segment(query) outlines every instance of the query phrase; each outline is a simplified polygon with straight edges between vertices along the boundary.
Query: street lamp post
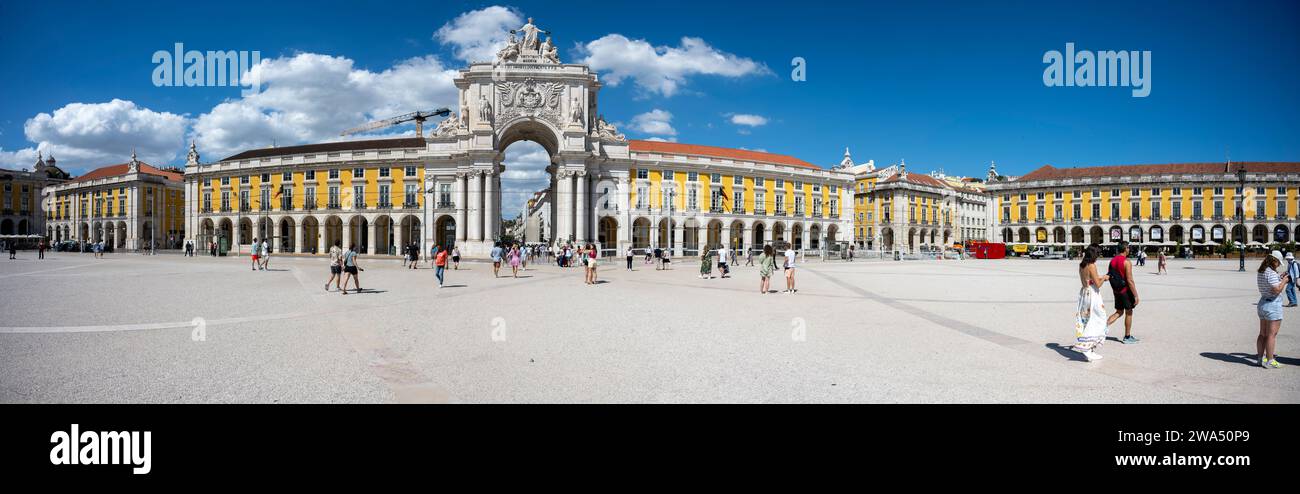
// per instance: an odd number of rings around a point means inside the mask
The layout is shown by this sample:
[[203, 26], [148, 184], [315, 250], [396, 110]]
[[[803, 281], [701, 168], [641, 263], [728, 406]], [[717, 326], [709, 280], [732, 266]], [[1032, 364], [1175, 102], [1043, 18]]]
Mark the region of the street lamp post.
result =
[[1240, 230], [1242, 232], [1241, 247], [1239, 250], [1239, 272], [1245, 272], [1245, 255], [1244, 251], [1246, 243], [1246, 230], [1244, 226], [1244, 205], [1245, 185], [1246, 172], [1244, 166], [1238, 166], [1237, 175], [1239, 181], [1240, 187], [1238, 191], [1238, 215]]

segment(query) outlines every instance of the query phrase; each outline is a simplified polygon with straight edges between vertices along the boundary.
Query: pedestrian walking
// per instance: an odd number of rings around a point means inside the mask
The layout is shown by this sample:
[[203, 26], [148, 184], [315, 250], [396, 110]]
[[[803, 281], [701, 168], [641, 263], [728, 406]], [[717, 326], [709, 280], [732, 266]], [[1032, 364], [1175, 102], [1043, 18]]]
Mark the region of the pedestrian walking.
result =
[[499, 271], [501, 266], [503, 255], [503, 249], [500, 242], [495, 242], [493, 247], [490, 252], [490, 257], [492, 261], [494, 277], [499, 277]]
[[333, 282], [336, 289], [341, 290], [342, 272], [342, 253], [340, 241], [336, 241], [334, 245], [330, 247], [328, 252], [329, 258], [329, 267], [331, 275], [325, 284], [325, 290], [329, 292], [330, 283]]
[[453, 264], [454, 269], [458, 270], [460, 262], [460, 257], [461, 259], [460, 252], [458, 246], [453, 246], [451, 252], [451, 256]]
[[1259, 318], [1259, 334], [1256, 341], [1257, 347], [1257, 358], [1262, 368], [1280, 368], [1281, 364], [1277, 362], [1275, 351], [1276, 340], [1283, 317], [1280, 295], [1285, 286], [1293, 282], [1289, 274], [1282, 274], [1284, 259], [1275, 251], [1270, 256], [1266, 256], [1257, 271], [1257, 286], [1260, 296], [1257, 306], [1257, 314]]
[[634, 256], [634, 252], [633, 248], [629, 245], [626, 249], [626, 268], [628, 271], [632, 271], [633, 262]]
[[10, 241], [6, 241], [6, 246], [8, 250], [9, 254], [9, 260], [16, 260], [16, 243], [12, 240], [8, 240]]
[[770, 280], [772, 273], [776, 270], [775, 252], [771, 245], [764, 245], [759, 258], [760, 294], [766, 294], [770, 293]]
[[1100, 250], [1095, 244], [1084, 248], [1084, 255], [1078, 269], [1081, 285], [1078, 299], [1075, 328], [1076, 341], [1072, 349], [1082, 354], [1090, 362], [1103, 358], [1095, 350], [1104, 343], [1108, 330], [1107, 320], [1100, 287], [1107, 281], [1108, 277], [1099, 275], [1095, 266]]
[[510, 250], [508, 256], [508, 262], [512, 270], [512, 275], [514, 278], [518, 278], [518, 273], [522, 260], [522, 254], [519, 247], [517, 245], [513, 245]]
[[729, 260], [732, 254], [731, 250], [725, 246], [720, 245], [718, 249], [718, 267], [720, 278], [727, 278], [729, 275]]
[[663, 251], [658, 247], [656, 247], [653, 252], [655, 265], [656, 265], [656, 270], [663, 270]]
[[1296, 307], [1297, 303], [1296, 288], [1295, 284], [1300, 278], [1300, 263], [1297, 263], [1293, 254], [1289, 252], [1285, 256], [1284, 266], [1286, 267], [1286, 272], [1290, 280], [1286, 285], [1286, 292], [1288, 303], [1285, 307]]
[[1133, 311], [1140, 300], [1132, 277], [1133, 266], [1126, 256], [1128, 249], [1128, 243], [1121, 240], [1117, 246], [1118, 250], [1116, 255], [1110, 260], [1108, 272], [1109, 282], [1114, 295], [1116, 312], [1109, 317], [1107, 321], [1108, 326], [1120, 318], [1124, 317], [1125, 335], [1121, 343], [1128, 344], [1134, 344], [1141, 341], [1131, 335], [1132, 329]]
[[796, 252], [793, 248], [792, 244], [786, 244], [786, 248], [783, 253], [784, 261], [783, 266], [787, 289], [782, 293], [792, 294], [797, 292], [795, 285]]
[[255, 271], [259, 268], [259, 253], [261, 245], [258, 241], [256, 237], [254, 237], [251, 244], [250, 249], [250, 256], [252, 263], [252, 270]]
[[45, 257], [45, 252], [47, 245], [43, 239], [38, 242], [38, 259], [42, 261]]
[[712, 257], [713, 251], [707, 248], [705, 248], [701, 254], [700, 279], [712, 279]]
[[752, 248], [746, 250], [746, 266], [754, 266], [754, 253]]
[[264, 238], [261, 245], [260, 250], [261, 270], [267, 270], [269, 265], [269, 260], [271, 255], [271, 251], [270, 246], [267, 239]]
[[671, 270], [671, 249], [663, 249], [660, 259], [660, 261], [663, 267], [663, 270]]
[[1164, 249], [1160, 249], [1158, 253], [1158, 269], [1157, 274], [1167, 274], [1167, 257]]
[[[644, 259], [643, 264], [650, 265], [653, 261], [653, 253], [658, 251], [657, 247], [654, 249], [646, 248], [644, 251]], [[658, 268], [658, 266], [655, 267]]]
[[344, 252], [342, 257], [344, 276], [341, 294], [346, 295], [349, 280], [353, 281], [355, 288], [354, 292], [358, 293], [363, 290], [359, 285], [359, 272], [361, 269], [357, 264], [357, 246], [353, 244]]
[[445, 270], [447, 265], [448, 255], [446, 248], [438, 251], [434, 258], [435, 274], [438, 281], [438, 287], [441, 288], [444, 286], [445, 278]]

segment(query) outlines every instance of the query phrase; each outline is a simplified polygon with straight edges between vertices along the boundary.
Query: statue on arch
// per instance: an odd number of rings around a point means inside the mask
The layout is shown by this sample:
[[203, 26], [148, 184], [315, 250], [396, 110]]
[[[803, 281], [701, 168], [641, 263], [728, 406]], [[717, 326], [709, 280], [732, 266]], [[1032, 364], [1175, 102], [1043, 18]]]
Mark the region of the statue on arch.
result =
[[544, 43], [542, 44], [541, 51], [542, 58], [553, 63], [559, 64], [560, 62], [558, 55], [558, 48], [553, 44], [550, 36], [548, 35]]
[[481, 94], [479, 101], [479, 118], [481, 122], [490, 124], [492, 120], [492, 108], [490, 102], [485, 94]]
[[517, 59], [520, 53], [519, 44], [515, 36], [514, 31], [511, 31], [506, 46], [497, 52], [497, 59], [501, 61], [513, 61]]
[[526, 24], [517, 30], [509, 31], [513, 34], [517, 32], [523, 35], [519, 45], [520, 51], [531, 51], [535, 52], [539, 51], [540, 45], [538, 36], [540, 32], [549, 35], [550, 31], [543, 31], [534, 24], [533, 18], [529, 17]]
[[572, 100], [571, 109], [571, 122], [581, 125], [584, 124], [584, 114], [582, 105], [578, 96], [574, 96]]

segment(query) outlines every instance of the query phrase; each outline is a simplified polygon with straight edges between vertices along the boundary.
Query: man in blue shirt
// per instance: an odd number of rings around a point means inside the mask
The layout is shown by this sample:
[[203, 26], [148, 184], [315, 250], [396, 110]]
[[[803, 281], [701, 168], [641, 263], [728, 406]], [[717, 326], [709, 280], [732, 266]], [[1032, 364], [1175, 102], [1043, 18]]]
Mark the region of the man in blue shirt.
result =
[[1290, 281], [1286, 284], [1286, 293], [1288, 300], [1286, 307], [1297, 307], [1297, 298], [1295, 285], [1297, 281], [1297, 277], [1300, 277], [1300, 263], [1297, 263], [1293, 254], [1289, 252], [1285, 256], [1287, 267], [1287, 271], [1290, 277]]

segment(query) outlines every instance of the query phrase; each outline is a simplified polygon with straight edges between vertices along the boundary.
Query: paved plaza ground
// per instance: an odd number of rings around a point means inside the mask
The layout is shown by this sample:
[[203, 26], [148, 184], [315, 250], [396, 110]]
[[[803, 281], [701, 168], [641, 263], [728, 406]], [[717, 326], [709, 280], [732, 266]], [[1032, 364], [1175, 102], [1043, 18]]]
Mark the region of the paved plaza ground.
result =
[[[328, 272], [323, 259], [274, 257], [270, 272], [250, 272], [247, 259], [113, 254], [98, 260], [87, 254], [51, 253], [41, 262], [25, 251], [14, 261], [0, 260], [0, 402], [895, 402], [1300, 402], [1299, 309], [1289, 309], [1278, 340], [1280, 371], [1251, 365], [1257, 331], [1255, 273], [1237, 273], [1235, 261], [1170, 260], [1169, 276], [1154, 276], [1155, 262], [1135, 270], [1142, 299], [1136, 318], [1137, 345], [1104, 344], [1102, 361], [1089, 363], [1065, 347], [1071, 343], [1078, 282], [1074, 262], [1057, 260], [807, 262], [798, 269], [798, 294], [759, 294], [756, 267], [738, 267], [731, 279], [698, 280], [698, 262], [679, 258], [674, 270], [658, 272], [638, 259], [631, 273], [618, 264], [601, 266], [599, 286], [584, 286], [580, 269], [535, 264], [518, 278], [493, 279], [489, 264], [471, 262], [448, 274], [448, 288], [437, 289], [432, 269], [404, 270], [398, 260], [362, 260], [364, 293], [343, 295], [321, 289]], [[199, 325], [207, 338], [193, 341]]]

